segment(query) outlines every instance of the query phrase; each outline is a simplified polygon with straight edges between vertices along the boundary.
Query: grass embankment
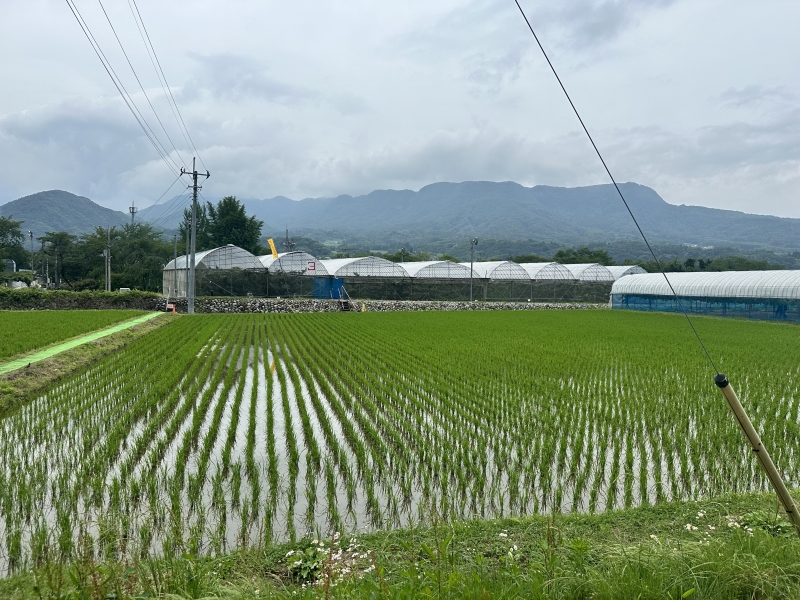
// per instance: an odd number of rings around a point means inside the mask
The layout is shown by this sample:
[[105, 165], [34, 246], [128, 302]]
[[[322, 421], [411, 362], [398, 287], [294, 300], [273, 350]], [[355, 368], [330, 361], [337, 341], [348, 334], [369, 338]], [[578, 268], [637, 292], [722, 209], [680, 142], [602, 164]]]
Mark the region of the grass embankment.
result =
[[800, 541], [784, 519], [776, 517], [773, 495], [747, 495], [700, 502], [672, 503], [595, 515], [569, 515], [455, 523], [351, 537], [310, 539], [203, 559], [186, 554], [174, 558], [139, 561], [134, 556], [121, 556], [119, 561], [96, 564], [87, 554], [67, 568], [54, 563], [0, 581], [0, 597], [16, 599], [35, 598], [286, 598], [620, 598], [657, 599], [800, 598]]
[[[21, 369], [0, 376], [0, 418], [4, 417], [53, 384], [106, 356], [123, 348], [133, 341], [156, 329], [174, 320], [177, 316], [164, 314], [146, 322], [97, 340], [87, 343]], [[36, 323], [36, 316], [43, 315], [53, 320], [55, 316], [65, 318], [65, 322], [82, 323], [80, 319], [71, 322], [72, 315], [78, 314], [95, 316], [99, 319], [92, 322], [96, 325], [87, 331], [94, 331], [137, 316], [145, 314], [144, 311], [111, 311], [47, 312], [26, 313], [4, 312], [0, 325], [0, 331], [6, 327], [5, 317], [33, 317], [26, 323], [24, 319], [17, 319], [17, 325]], [[57, 338], [60, 342], [77, 336], [73, 335], [66, 338]], [[52, 344], [31, 348], [39, 350]], [[20, 329], [16, 329], [13, 335], [20, 335]], [[45, 320], [45, 327], [53, 322]]]
[[145, 314], [142, 310], [110, 310], [106, 311], [86, 310], [84, 311], [34, 311], [30, 312], [6, 311], [0, 312], [0, 363], [6, 362], [13, 357], [35, 350], [40, 350], [59, 342], [65, 341], [84, 334], [102, 329], [114, 324]]

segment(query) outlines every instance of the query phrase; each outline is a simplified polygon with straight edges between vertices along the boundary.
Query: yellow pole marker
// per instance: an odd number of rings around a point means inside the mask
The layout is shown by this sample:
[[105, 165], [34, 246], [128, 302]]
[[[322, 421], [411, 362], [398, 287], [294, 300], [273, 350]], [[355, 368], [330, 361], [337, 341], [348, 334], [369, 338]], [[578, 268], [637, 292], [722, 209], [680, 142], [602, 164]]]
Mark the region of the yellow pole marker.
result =
[[268, 241], [272, 254], [272, 255], [274, 259], [278, 259], [279, 257], [278, 253], [275, 246], [274, 242], [272, 238], [269, 238]]
[[271, 373], [274, 373], [276, 368], [276, 365], [274, 360], [273, 360], [270, 366], [270, 369]]

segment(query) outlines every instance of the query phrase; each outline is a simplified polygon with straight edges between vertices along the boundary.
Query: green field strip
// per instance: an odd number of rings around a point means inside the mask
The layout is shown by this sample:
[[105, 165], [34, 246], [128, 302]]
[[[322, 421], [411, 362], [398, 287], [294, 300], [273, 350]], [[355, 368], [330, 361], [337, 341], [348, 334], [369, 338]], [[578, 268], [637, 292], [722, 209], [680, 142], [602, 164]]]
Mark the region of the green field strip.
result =
[[164, 313], [154, 312], [142, 316], [77, 338], [51, 347], [41, 351], [16, 359], [4, 364], [0, 364], [0, 375], [8, 373], [19, 369], [25, 367], [29, 364], [41, 361], [86, 343], [91, 342], [150, 320]]

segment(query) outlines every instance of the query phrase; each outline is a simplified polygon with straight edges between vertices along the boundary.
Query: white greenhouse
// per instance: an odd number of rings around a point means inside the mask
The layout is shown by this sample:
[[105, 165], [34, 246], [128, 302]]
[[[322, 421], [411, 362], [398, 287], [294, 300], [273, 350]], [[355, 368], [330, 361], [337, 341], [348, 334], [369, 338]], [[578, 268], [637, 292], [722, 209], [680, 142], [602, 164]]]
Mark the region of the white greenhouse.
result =
[[428, 279], [451, 279], [468, 280], [470, 274], [469, 267], [461, 264], [446, 260], [442, 261], [431, 261], [409, 262], [398, 263], [408, 274], [411, 278]]
[[264, 267], [271, 273], [297, 274], [309, 276], [325, 276], [329, 275], [322, 262], [312, 255], [301, 251], [295, 251], [279, 254], [277, 259], [270, 254], [257, 257]]
[[337, 278], [346, 277], [366, 277], [389, 278], [406, 278], [409, 276], [405, 269], [397, 264], [382, 258], [373, 256], [364, 257], [333, 259], [325, 259], [320, 261], [322, 265], [326, 270], [329, 275]]
[[572, 273], [573, 279], [583, 282], [611, 282], [615, 281], [614, 275], [605, 266], [595, 263], [587, 263], [585, 264], [565, 264], [564, 266]]
[[543, 263], [521, 263], [520, 265], [528, 274], [532, 281], [570, 281], [575, 279], [572, 273], [564, 265], [553, 262], [547, 262]]
[[[237, 271], [264, 272], [265, 268], [259, 259], [248, 251], [233, 245], [229, 245], [195, 253], [195, 264], [196, 278], [198, 282], [202, 279], [205, 273], [213, 271]], [[188, 284], [189, 256], [180, 256], [168, 263], [163, 270], [163, 292], [166, 297], [186, 297]]]
[[800, 321], [800, 271], [777, 270], [771, 271], [691, 272], [667, 273], [668, 280], [681, 302], [677, 302], [663, 274], [658, 273], [632, 275], [621, 278], [612, 285], [612, 307], [673, 312], [683, 309], [690, 312], [723, 316], [738, 316], [750, 318]]
[[[530, 277], [524, 268], [518, 264], [510, 261], [484, 261], [473, 263], [473, 276], [479, 279], [483, 279], [491, 281], [530, 281]], [[460, 263], [467, 268], [469, 278], [469, 262]]]
[[620, 278], [625, 276], [639, 274], [644, 274], [648, 272], [641, 267], [637, 265], [624, 265], [622, 266], [609, 266], [605, 267], [609, 272], [610, 270], [616, 281]]

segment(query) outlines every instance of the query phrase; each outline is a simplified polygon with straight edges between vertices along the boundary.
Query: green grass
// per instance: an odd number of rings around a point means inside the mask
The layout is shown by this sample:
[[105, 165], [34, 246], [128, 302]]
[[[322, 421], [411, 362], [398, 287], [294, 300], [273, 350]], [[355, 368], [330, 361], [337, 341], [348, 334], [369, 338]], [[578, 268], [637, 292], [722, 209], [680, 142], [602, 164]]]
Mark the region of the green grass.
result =
[[729, 599], [733, 598], [794, 599], [800, 594], [800, 542], [784, 520], [776, 517], [772, 495], [727, 496], [711, 501], [672, 503], [595, 515], [537, 516], [517, 519], [438, 522], [428, 527], [343, 537], [310, 539], [205, 558], [191, 555], [140, 560], [135, 557], [100, 564], [88, 555], [66, 567], [53, 563], [0, 581], [0, 596], [11, 599], [42, 598], [150, 598], [154, 597], [254, 599], [323, 598], [489, 598], [680, 599]]
[[[577, 575], [561, 575], [547, 560], [568, 566], [586, 550], [576, 540], [589, 540], [597, 598], [612, 595], [601, 586], [638, 574], [654, 591], [641, 597], [682, 597], [690, 580], [712, 581], [717, 597], [751, 597], [739, 592], [777, 577], [781, 594], [797, 585], [795, 564], [781, 548], [797, 549], [788, 538], [722, 529], [727, 513], [743, 524], [745, 510], [721, 500], [727, 493], [765, 491], [768, 485], [713, 382], [712, 371], [681, 316], [604, 311], [265, 315], [202, 315], [182, 317], [50, 387], [1, 423], [0, 441], [0, 559], [8, 570], [19, 573], [42, 564], [145, 564], [192, 555], [192, 569], [213, 564], [202, 557], [255, 557], [257, 574], [287, 572], [283, 542], [374, 530], [375, 550], [400, 598], [424, 595], [424, 588], [404, 588], [398, 565], [429, 564], [434, 547], [438, 569], [445, 554], [449, 577], [457, 578], [451, 597], [479, 597], [468, 577], [477, 572], [493, 596], [516, 593], [522, 597], [580, 597]], [[727, 373], [789, 485], [797, 488], [800, 469], [799, 330], [793, 325], [699, 318], [694, 321], [721, 370]], [[517, 536], [526, 556], [524, 565], [480, 543], [451, 556], [470, 526], [484, 540], [506, 541], [493, 527], [500, 525], [525, 528]], [[684, 531], [695, 500], [717, 521], [699, 521], [698, 531]], [[756, 571], [740, 580], [725, 564], [748, 569], [750, 560]], [[430, 581], [430, 573], [414, 573], [410, 581]], [[459, 535], [442, 548], [450, 527]], [[542, 516], [559, 512], [554, 527]]]
[[80, 335], [98, 330], [128, 319], [144, 314], [144, 311], [132, 310], [99, 310], [95, 311], [0, 311], [0, 363], [14, 356], [43, 348], [58, 342], [65, 341]]

